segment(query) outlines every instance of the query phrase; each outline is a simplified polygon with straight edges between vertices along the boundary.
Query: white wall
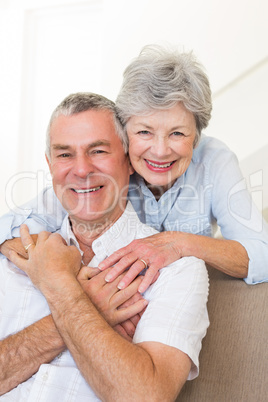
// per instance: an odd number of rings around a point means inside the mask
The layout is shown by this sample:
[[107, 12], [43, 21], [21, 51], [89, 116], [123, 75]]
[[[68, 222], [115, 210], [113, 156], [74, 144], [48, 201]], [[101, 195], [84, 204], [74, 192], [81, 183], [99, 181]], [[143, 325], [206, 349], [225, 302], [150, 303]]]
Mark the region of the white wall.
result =
[[[0, 96], [2, 150], [0, 161], [1, 174], [0, 185], [3, 190], [0, 197], [0, 213], [5, 213], [12, 204], [19, 204], [35, 194], [45, 181], [47, 172], [43, 157], [44, 133], [49, 114], [61, 99], [70, 92], [82, 90], [99, 92], [115, 100], [121, 82], [122, 72], [131, 59], [137, 55], [143, 45], [150, 43], [172, 43], [186, 50], [193, 50], [204, 65], [210, 78], [214, 99], [213, 117], [207, 133], [223, 140], [234, 150], [242, 161], [268, 144], [266, 117], [267, 113], [268, 67], [267, 34], [268, 4], [266, 0], [202, 0], [138, 0], [134, 2], [123, 0], [90, 0], [86, 1], [64, 0], [0, 0]], [[39, 186], [35, 179], [39, 169]]]

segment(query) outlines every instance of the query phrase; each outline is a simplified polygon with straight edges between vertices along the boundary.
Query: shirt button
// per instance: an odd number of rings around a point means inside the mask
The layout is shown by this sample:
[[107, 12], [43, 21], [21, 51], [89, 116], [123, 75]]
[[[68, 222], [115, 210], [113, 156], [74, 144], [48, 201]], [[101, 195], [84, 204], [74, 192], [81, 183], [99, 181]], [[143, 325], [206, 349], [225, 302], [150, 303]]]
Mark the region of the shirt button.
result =
[[42, 376], [42, 380], [45, 381], [47, 381], [48, 377], [48, 373], [44, 373]]

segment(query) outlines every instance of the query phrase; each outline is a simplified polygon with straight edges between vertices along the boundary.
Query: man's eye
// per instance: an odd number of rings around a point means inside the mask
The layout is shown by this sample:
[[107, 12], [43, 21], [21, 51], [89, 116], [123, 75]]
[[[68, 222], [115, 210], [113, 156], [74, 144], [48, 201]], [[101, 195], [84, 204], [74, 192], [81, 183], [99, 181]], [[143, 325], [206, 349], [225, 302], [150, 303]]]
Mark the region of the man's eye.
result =
[[95, 154], [100, 154], [105, 153], [105, 151], [100, 149], [96, 149], [98, 150], [93, 150], [92, 153]]
[[60, 154], [59, 153], [58, 158], [65, 158], [70, 157], [70, 154], [68, 153], [62, 153], [64, 154]]

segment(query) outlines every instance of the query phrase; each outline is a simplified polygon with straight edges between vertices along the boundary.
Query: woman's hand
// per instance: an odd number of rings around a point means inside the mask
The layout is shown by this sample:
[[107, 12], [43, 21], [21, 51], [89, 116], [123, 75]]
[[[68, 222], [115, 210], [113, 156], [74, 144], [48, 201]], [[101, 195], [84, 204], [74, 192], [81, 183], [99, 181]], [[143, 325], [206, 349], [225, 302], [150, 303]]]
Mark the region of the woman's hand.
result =
[[134, 278], [145, 268], [145, 262], [148, 267], [138, 290], [142, 294], [148, 287], [152, 283], [156, 280], [159, 274], [158, 271], [162, 268], [181, 258], [182, 257], [182, 253], [179, 247], [178, 240], [179, 232], [163, 232], [141, 239], [132, 241], [129, 245], [117, 251], [103, 261], [99, 266], [99, 270], [105, 270], [112, 267], [107, 274], [105, 279], [108, 283], [114, 280], [123, 272], [128, 269], [128, 270], [119, 282], [118, 287], [122, 289], [129, 285]]
[[[26, 252], [21, 240], [21, 238], [13, 238], [15, 239], [7, 240], [3, 243], [0, 246], [0, 252], [4, 255], [9, 259], [10, 251], [15, 251], [17, 254], [26, 259], [28, 259], [28, 253]], [[37, 235], [35, 234], [33, 235], [31, 235], [34, 245], [35, 244], [37, 239]]]

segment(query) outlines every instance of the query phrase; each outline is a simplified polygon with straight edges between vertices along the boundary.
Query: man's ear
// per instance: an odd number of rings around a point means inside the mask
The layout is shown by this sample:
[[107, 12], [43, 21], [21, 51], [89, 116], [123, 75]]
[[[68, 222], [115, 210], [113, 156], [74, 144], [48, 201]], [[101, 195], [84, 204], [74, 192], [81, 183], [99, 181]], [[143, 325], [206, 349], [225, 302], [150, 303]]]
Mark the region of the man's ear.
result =
[[134, 168], [133, 168], [131, 163], [129, 159], [129, 174], [131, 175], [135, 172]]
[[48, 157], [45, 153], [45, 157], [49, 168], [51, 174], [52, 174], [51, 169], [51, 162], [50, 162]]

